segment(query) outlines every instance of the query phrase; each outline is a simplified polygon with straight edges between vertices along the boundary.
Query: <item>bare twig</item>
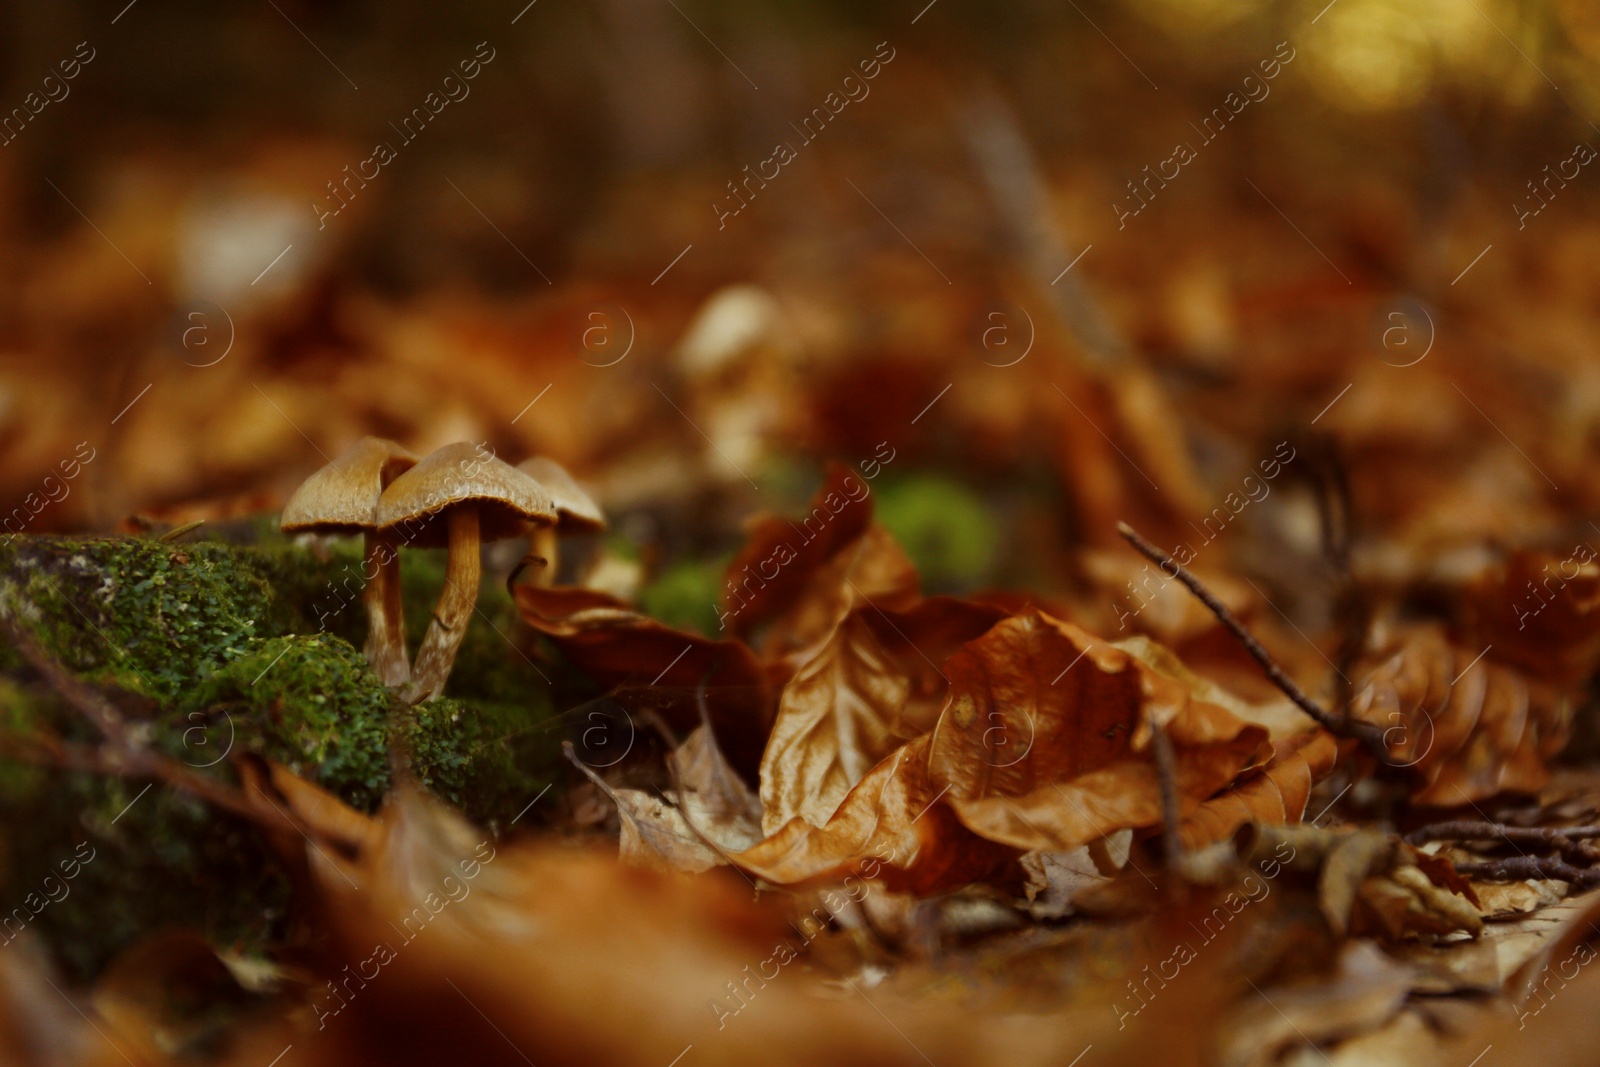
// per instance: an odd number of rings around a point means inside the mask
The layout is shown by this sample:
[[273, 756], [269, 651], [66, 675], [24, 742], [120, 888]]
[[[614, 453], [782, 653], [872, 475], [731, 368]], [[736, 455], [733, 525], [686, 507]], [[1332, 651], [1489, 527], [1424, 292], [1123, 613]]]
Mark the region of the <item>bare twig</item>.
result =
[[1362, 652], [1370, 627], [1371, 605], [1363, 587], [1355, 578], [1351, 568], [1351, 547], [1355, 534], [1355, 508], [1347, 471], [1335, 441], [1330, 435], [1319, 435], [1308, 449], [1311, 472], [1318, 494], [1323, 553], [1333, 572], [1335, 587], [1332, 609], [1333, 618], [1342, 636], [1335, 656], [1336, 672], [1334, 681], [1337, 715], [1348, 717], [1354, 696], [1353, 667]]
[[1564, 841], [1569, 842], [1600, 837], [1600, 825], [1541, 827], [1516, 827], [1496, 823], [1463, 820], [1436, 823], [1421, 827], [1406, 834], [1405, 841], [1414, 844], [1443, 840], [1486, 840], [1499, 839], [1507, 842], [1545, 844], [1556, 846]]
[[261, 817], [236, 787], [144, 746], [131, 742], [122, 715], [101, 692], [70, 673], [40, 647], [31, 635], [8, 621], [0, 621], [0, 630], [36, 671], [104, 736], [108, 744], [98, 747], [73, 744], [42, 736], [27, 737], [10, 732], [4, 737], [13, 756], [38, 763], [128, 777], [154, 779], [237, 815], [259, 822]]
[[1600, 826], [1546, 827], [1516, 827], [1494, 823], [1464, 820], [1442, 822], [1418, 828], [1405, 835], [1405, 840], [1414, 845], [1432, 841], [1500, 841], [1516, 847], [1522, 845], [1559, 850], [1566, 859], [1589, 864], [1597, 858], [1593, 846], [1585, 843], [1600, 836]]
[[68, 671], [40, 647], [32, 635], [8, 620], [0, 623], [0, 630], [36, 671], [94, 726], [101, 735], [120, 746], [125, 740], [125, 726], [120, 711], [100, 692]]
[[1518, 881], [1532, 878], [1561, 880], [1572, 884], [1574, 888], [1587, 889], [1600, 884], [1600, 868], [1581, 869], [1573, 866], [1561, 857], [1516, 856], [1491, 861], [1455, 863], [1457, 873], [1467, 877], [1490, 881]]
[[157, 541], [170, 543], [179, 541], [189, 533], [205, 525], [207, 520], [199, 519], [175, 527], [158, 536]]
[[974, 92], [963, 110], [961, 126], [970, 152], [989, 193], [1007, 244], [1025, 274], [1038, 279], [1061, 321], [1073, 335], [1090, 361], [1102, 369], [1125, 364], [1134, 354], [1109, 313], [1082, 280], [1084, 272], [1070, 273], [1063, 269], [1085, 250], [1063, 239], [1060, 221], [1052, 217], [1047, 187], [1041, 167], [1016, 114], [993, 89], [983, 87]]
[[1172, 743], [1164, 725], [1151, 719], [1152, 744], [1160, 785], [1163, 814], [1163, 841], [1166, 861], [1169, 869], [1177, 870], [1181, 864], [1183, 851], [1179, 832], [1180, 816], [1178, 800], [1176, 760]]
[[1126, 524], [1119, 522], [1117, 528], [1120, 535], [1170, 577], [1177, 579], [1205, 604], [1263, 669], [1269, 679], [1316, 722], [1335, 735], [1359, 740], [1381, 761], [1389, 763], [1389, 754], [1383, 739], [1383, 731], [1375, 725], [1357, 720], [1337, 717], [1307, 695], [1277, 663], [1253, 635], [1243, 626], [1226, 606], [1190, 572]]

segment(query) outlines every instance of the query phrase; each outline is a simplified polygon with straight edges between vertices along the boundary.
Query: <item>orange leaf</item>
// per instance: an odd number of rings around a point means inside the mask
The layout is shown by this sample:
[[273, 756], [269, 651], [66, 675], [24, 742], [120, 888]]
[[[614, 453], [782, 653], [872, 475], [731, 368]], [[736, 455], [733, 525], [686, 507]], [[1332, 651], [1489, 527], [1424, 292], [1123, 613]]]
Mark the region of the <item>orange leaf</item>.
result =
[[927, 893], [978, 878], [1012, 877], [1016, 850], [1069, 850], [1118, 829], [1151, 827], [1161, 819], [1160, 788], [1149, 750], [1152, 720], [1162, 722], [1175, 745], [1180, 795], [1192, 807], [1271, 756], [1265, 729], [1241, 721], [1220, 706], [1192, 698], [1186, 685], [1153, 670], [1128, 653], [1040, 612], [1005, 619], [950, 657], [944, 667], [950, 694], [932, 733], [914, 739], [889, 755], [850, 790], [826, 824], [818, 829], [797, 817], [734, 860], [771, 881], [786, 883], [882, 874], [892, 887]]
[[1364, 674], [1351, 703], [1353, 716], [1384, 728], [1392, 764], [1408, 769], [1414, 780], [1413, 800], [1424, 805], [1457, 806], [1505, 791], [1536, 793], [1550, 779], [1546, 761], [1564, 749], [1571, 727], [1572, 705], [1559, 691], [1479, 652], [1452, 645], [1437, 625], [1415, 625], [1397, 629], [1386, 644], [1361, 664]]
[[1184, 819], [1180, 827], [1180, 837], [1185, 849], [1196, 849], [1225, 838], [1246, 823], [1297, 823], [1302, 819], [1313, 784], [1331, 769], [1337, 755], [1337, 744], [1332, 736], [1319, 728], [1279, 744], [1271, 761], [1256, 773], [1236, 783], [1225, 792], [1203, 802]]
[[796, 815], [819, 827], [827, 821], [851, 787], [899, 744], [929, 730], [945, 699], [946, 682], [937, 665], [963, 643], [979, 635], [1002, 618], [1000, 610], [936, 596], [903, 613], [861, 608], [849, 615], [786, 683], [760, 769], [764, 829], [770, 834]]

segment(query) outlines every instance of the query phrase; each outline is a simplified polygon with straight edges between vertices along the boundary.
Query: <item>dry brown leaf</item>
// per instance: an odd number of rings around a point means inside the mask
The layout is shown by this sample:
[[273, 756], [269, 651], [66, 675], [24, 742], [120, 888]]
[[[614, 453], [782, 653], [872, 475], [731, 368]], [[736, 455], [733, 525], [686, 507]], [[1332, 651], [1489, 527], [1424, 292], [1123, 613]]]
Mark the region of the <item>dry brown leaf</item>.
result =
[[1000, 610], [936, 596], [903, 613], [864, 607], [851, 613], [798, 669], [785, 685], [760, 769], [763, 829], [771, 834], [796, 815], [817, 826], [824, 824], [853, 785], [898, 745], [930, 729], [944, 701], [946, 681], [938, 666], [963, 643], [980, 635], [1003, 617]]
[[1340, 955], [1334, 980], [1294, 986], [1272, 987], [1244, 1000], [1218, 1030], [1218, 1063], [1231, 1067], [1263, 1067], [1288, 1061], [1289, 1050], [1309, 1046], [1318, 1049], [1348, 1036], [1371, 1032], [1399, 1012], [1410, 990], [1410, 970], [1367, 941], [1347, 944]]
[[1319, 907], [1330, 931], [1337, 937], [1368, 935], [1396, 941], [1414, 934], [1441, 935], [1463, 930], [1476, 936], [1483, 926], [1473, 891], [1446, 860], [1424, 854], [1395, 835], [1369, 829], [1328, 829], [1310, 825], [1294, 826], [1254, 825], [1234, 838], [1239, 858], [1248, 864], [1277, 857], [1282, 848], [1292, 849], [1294, 870], [1316, 869]]
[[607, 594], [579, 588], [541, 588], [526, 584], [515, 587], [514, 596], [524, 622], [550, 637], [574, 665], [604, 686], [613, 687], [618, 701], [643, 700], [674, 726], [688, 731], [701, 721], [696, 697], [703, 687], [709, 707], [710, 719], [733, 766], [754, 773], [770, 723], [770, 689], [766, 673], [749, 648], [738, 640], [717, 640], [675, 629], [638, 612], [630, 605]]
[[1600, 628], [1595, 625], [1600, 606], [1600, 564], [1595, 563], [1595, 550], [1582, 541], [1563, 557], [1548, 552], [1518, 551], [1480, 576], [1466, 591], [1463, 622], [1484, 645], [1492, 645], [1496, 658], [1519, 668], [1532, 677], [1563, 686], [1581, 683], [1600, 661]]
[[776, 884], [821, 884], [878, 879], [890, 890], [926, 895], [972, 882], [992, 879], [1010, 884], [1020, 880], [1015, 861], [1017, 850], [989, 842], [964, 828], [943, 799], [945, 789], [934, 784], [928, 772], [932, 735], [924, 735], [900, 746], [851, 789], [830, 819], [820, 828], [796, 817], [750, 849], [733, 857], [738, 866]]
[[[1263, 726], [1275, 741], [1297, 738], [1314, 727], [1308, 715], [1274, 687], [1272, 699], [1258, 703], [1243, 699], [1213, 679], [1194, 673], [1170, 647], [1146, 636], [1140, 635], [1116, 641], [1114, 646], [1128, 652], [1156, 672], [1185, 684], [1196, 698], [1223, 707], [1245, 722]], [[1195, 597], [1189, 596], [1189, 600], [1199, 603]]]
[[1027, 879], [1023, 889], [1029, 912], [1035, 919], [1046, 920], [1059, 919], [1073, 912], [1072, 899], [1079, 893], [1091, 887], [1106, 884], [1109, 876], [1099, 868], [1088, 845], [1068, 852], [1032, 852], [1024, 854], [1020, 861]]
[[640, 789], [614, 788], [592, 769], [572, 756], [571, 747], [567, 744], [568, 759], [613, 803], [619, 818], [618, 858], [624, 865], [665, 872], [701, 873], [725, 862], [713, 844], [686, 820], [683, 812], [663, 795], [655, 795]]
[[1473, 890], [1478, 897], [1481, 912], [1487, 920], [1512, 919], [1537, 912], [1541, 912], [1565, 899], [1568, 889], [1568, 883], [1552, 879], [1526, 879], [1513, 882], [1473, 882]]
[[909, 559], [884, 529], [871, 524], [872, 506], [869, 483], [849, 468], [832, 463], [806, 514], [792, 519], [768, 515], [751, 522], [748, 542], [727, 568], [721, 619], [735, 637], [744, 637], [760, 626], [768, 627], [761, 644], [766, 659], [777, 660], [825, 640], [853, 608], [870, 604], [886, 610], [906, 610], [918, 600], [918, 577]]
[[1088, 535], [1113, 543], [1115, 522], [1126, 520], [1160, 540], [1182, 533], [1184, 516], [1204, 513], [1209, 505], [1200, 491], [1202, 483], [1171, 429], [1177, 420], [1147, 369], [1131, 368], [1101, 375], [1076, 377], [1039, 394], [1056, 446], [1054, 458]]
[[[463, 1062], [477, 1064], [670, 1062], [692, 1046], [694, 1062], [713, 1064], [871, 1063], [880, 1067], [924, 1065], [921, 1049], [937, 1049], [940, 1065], [1025, 1064], [1067, 1063], [1091, 1042], [1114, 1050], [1119, 1044], [1104, 1009], [1067, 1018], [954, 1016], [942, 1006], [907, 1004], [848, 985], [842, 998], [815, 973], [817, 923], [807, 914], [794, 923], [777, 895], [756, 904], [739, 878], [685, 878], [620, 867], [612, 857], [560, 843], [488, 839], [485, 833], [408, 786], [396, 791], [360, 841], [322, 839], [323, 815], [300, 810], [275, 769], [252, 786], [264, 809], [275, 805], [307, 832], [282, 841], [290, 859], [314, 873], [312, 893], [325, 920], [315, 962], [331, 981], [294, 1013], [296, 1055], [304, 1046], [319, 1063]], [[594, 1006], [610, 1002], [631, 1007], [627, 1027]]]
[[1333, 767], [1337, 754], [1337, 745], [1331, 734], [1318, 729], [1275, 745], [1274, 756], [1268, 764], [1236, 782], [1226, 791], [1203, 802], [1183, 820], [1179, 830], [1180, 838], [1186, 849], [1196, 849], [1225, 838], [1248, 822], [1291, 824], [1301, 822], [1313, 784]]
[[1003, 621], [946, 662], [952, 693], [933, 735], [932, 768], [940, 783], [949, 787], [950, 803], [966, 826], [983, 837], [1025, 850], [1067, 851], [1119, 829], [1152, 827], [1162, 820], [1159, 784], [1149, 748], [1152, 721], [1162, 724], [1174, 744], [1180, 804], [1186, 809], [1215, 794], [1242, 772], [1266, 762], [1272, 751], [1264, 729], [1243, 722], [1218, 705], [1194, 699], [1188, 686], [1148, 668], [1134, 656], [1071, 625], [1037, 612]]
[[1183, 684], [1154, 672], [1129, 654], [1047, 614], [1033, 612], [1001, 621], [945, 662], [951, 692], [932, 732], [902, 745], [850, 790], [824, 827], [794, 817], [772, 836], [736, 858], [739, 865], [777, 883], [884, 876], [891, 887], [927, 892], [986, 877], [1016, 878], [1014, 851], [1067, 851], [1124, 828], [1155, 826], [1161, 819], [1160, 785], [1149, 751], [1152, 720], [1163, 724], [1177, 751], [1177, 786], [1190, 808], [1271, 756], [1265, 729], [1242, 722], [1217, 705], [1194, 700]]
[[615, 807], [620, 821], [619, 860], [625, 864], [654, 870], [699, 873], [727, 863], [726, 852], [742, 850], [761, 838], [759, 800], [723, 757], [708, 726], [703, 723], [667, 759], [675, 783], [676, 798], [669, 798], [665, 792], [613, 787], [582, 761], [575, 758], [570, 745], [564, 746], [568, 758]]
[[678, 792], [678, 802], [685, 819], [697, 831], [725, 851], [740, 851], [761, 838], [761, 802], [745, 781], [735, 772], [724, 757], [709, 725], [703, 723], [667, 758]]
[[1561, 751], [1570, 735], [1572, 702], [1554, 688], [1499, 661], [1483, 649], [1468, 649], [1452, 644], [1438, 625], [1416, 624], [1397, 628], [1359, 664], [1358, 685], [1351, 703], [1352, 716], [1383, 727], [1392, 765], [1406, 769], [1414, 781], [1413, 801], [1425, 805], [1458, 806], [1504, 792], [1536, 793], [1550, 779], [1546, 762]]
[[127, 1040], [124, 1050], [144, 1058], [155, 1059], [170, 1054], [177, 1058], [201, 1057], [251, 1012], [259, 1012], [265, 1003], [247, 993], [215, 950], [197, 931], [171, 927], [145, 936], [120, 954], [95, 980], [91, 998], [94, 1010]]

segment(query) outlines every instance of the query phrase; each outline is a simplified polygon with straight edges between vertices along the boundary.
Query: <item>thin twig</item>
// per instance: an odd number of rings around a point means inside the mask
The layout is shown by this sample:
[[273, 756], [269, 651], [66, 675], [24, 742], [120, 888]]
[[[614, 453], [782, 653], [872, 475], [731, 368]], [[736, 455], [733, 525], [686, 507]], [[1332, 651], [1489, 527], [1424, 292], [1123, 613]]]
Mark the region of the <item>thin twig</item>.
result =
[[7, 757], [58, 769], [137, 779], [153, 779], [226, 811], [258, 823], [262, 821], [261, 813], [248, 804], [239, 790], [218, 779], [200, 773], [182, 763], [147, 749], [87, 745], [5, 730], [0, 732], [0, 753]]
[[1573, 841], [1600, 837], [1600, 825], [1541, 827], [1516, 827], [1496, 823], [1462, 820], [1436, 823], [1421, 827], [1406, 834], [1405, 841], [1414, 844], [1443, 840], [1480, 840], [1499, 839], [1511, 842], [1556, 845], [1562, 840]]
[[1205, 604], [1263, 669], [1269, 679], [1316, 722], [1335, 735], [1357, 739], [1383, 762], [1389, 763], [1389, 753], [1383, 741], [1383, 731], [1375, 725], [1357, 720], [1336, 717], [1306, 694], [1283, 670], [1253, 635], [1243, 626], [1226, 606], [1189, 571], [1125, 523], [1119, 522], [1116, 529], [1134, 548], [1153, 562], [1169, 576], [1177, 579]]
[[1596, 857], [1593, 847], [1585, 842], [1600, 837], [1600, 826], [1548, 827], [1516, 827], [1494, 823], [1463, 820], [1437, 823], [1418, 828], [1405, 835], [1405, 840], [1413, 845], [1434, 841], [1501, 841], [1516, 847], [1522, 845], [1559, 850], [1566, 859], [1591, 863]]
[[125, 739], [125, 726], [120, 711], [99, 691], [69, 672], [40, 647], [32, 635], [6, 619], [0, 626], [6, 638], [45, 679], [108, 740], [122, 747]]
[[[108, 745], [97, 747], [72, 744], [41, 736], [29, 738], [11, 751], [19, 758], [56, 766], [135, 778], [151, 778], [192, 795], [215, 806], [259, 823], [261, 815], [247, 802], [241, 790], [170, 757], [130, 741], [122, 715], [97, 689], [70, 673], [40, 647], [30, 634], [8, 621], [2, 621], [0, 629], [34, 669], [105, 737]], [[21, 741], [21, 735], [9, 735], [14, 745]]]
[[1574, 888], [1586, 889], [1600, 884], [1600, 868], [1581, 869], [1573, 866], [1560, 857], [1517, 856], [1482, 862], [1466, 862], [1454, 864], [1456, 872], [1466, 877], [1489, 881], [1519, 881], [1532, 878], [1561, 880], [1572, 884]]
[[1159, 779], [1163, 813], [1163, 840], [1166, 862], [1169, 870], [1178, 870], [1181, 865], [1183, 851], [1179, 830], [1180, 816], [1178, 798], [1176, 760], [1172, 743], [1164, 725], [1151, 719], [1152, 745]]
[[1351, 545], [1355, 535], [1355, 508], [1346, 465], [1332, 436], [1322, 435], [1311, 450], [1311, 471], [1317, 488], [1321, 521], [1323, 553], [1333, 572], [1335, 587], [1332, 616], [1342, 635], [1336, 655], [1335, 708], [1339, 717], [1349, 717], [1354, 696], [1353, 667], [1360, 655], [1370, 628], [1371, 605], [1362, 585], [1355, 579], [1351, 566]]

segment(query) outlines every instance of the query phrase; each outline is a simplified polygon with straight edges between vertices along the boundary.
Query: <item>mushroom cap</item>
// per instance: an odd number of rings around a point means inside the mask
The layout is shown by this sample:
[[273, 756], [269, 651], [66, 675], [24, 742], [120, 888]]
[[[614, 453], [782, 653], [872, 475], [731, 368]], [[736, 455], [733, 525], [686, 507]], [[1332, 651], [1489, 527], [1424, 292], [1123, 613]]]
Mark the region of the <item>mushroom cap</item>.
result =
[[375, 528], [377, 505], [386, 485], [418, 462], [418, 457], [397, 443], [383, 438], [368, 436], [358, 441], [333, 461], [310, 475], [294, 492], [283, 508], [279, 524], [284, 533], [358, 533]]
[[392, 482], [382, 494], [377, 506], [377, 526], [397, 529], [402, 544], [418, 547], [440, 547], [449, 544], [447, 513], [457, 507], [470, 505], [479, 508], [480, 540], [487, 541], [523, 536], [527, 522], [553, 524], [558, 516], [550, 495], [539, 481], [468, 442], [456, 442], [437, 449]]
[[582, 489], [565, 468], [555, 461], [546, 457], [536, 456], [522, 461], [516, 468], [537, 480], [549, 494], [559, 515], [558, 527], [562, 532], [585, 533], [604, 529], [606, 524], [603, 512], [589, 494]]

